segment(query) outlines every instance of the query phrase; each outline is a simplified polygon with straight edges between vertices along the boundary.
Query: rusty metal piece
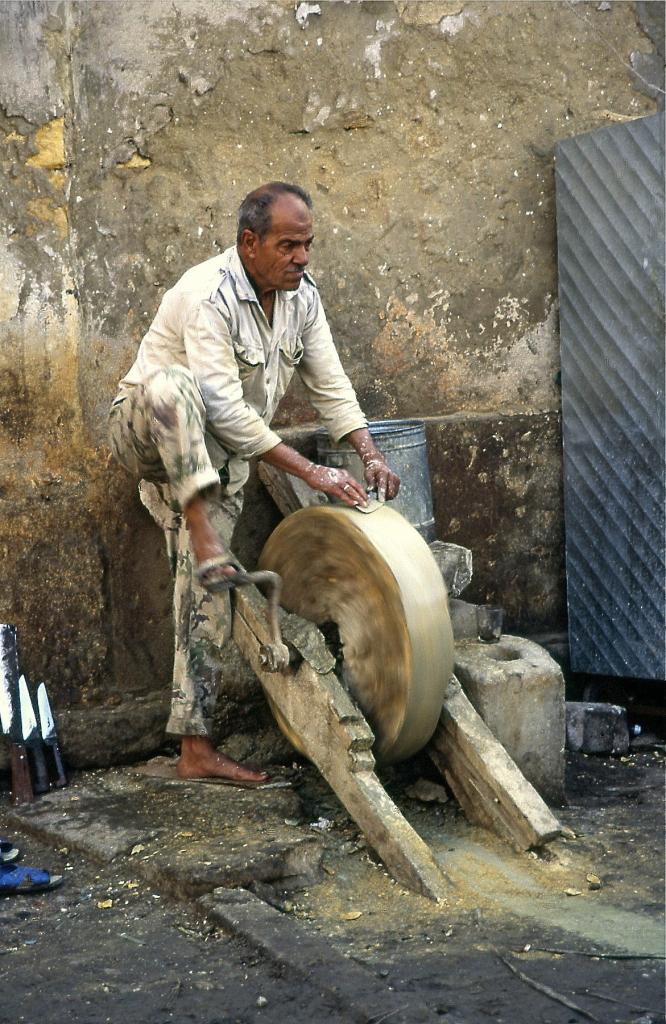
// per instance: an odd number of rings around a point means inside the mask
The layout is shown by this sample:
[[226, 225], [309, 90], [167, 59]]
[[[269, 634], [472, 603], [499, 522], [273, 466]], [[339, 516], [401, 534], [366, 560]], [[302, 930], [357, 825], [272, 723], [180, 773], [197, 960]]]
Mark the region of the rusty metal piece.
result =
[[[312, 507], [296, 512], [279, 525], [267, 542], [260, 559], [261, 568], [276, 571], [283, 578], [282, 607], [316, 623], [336, 623], [342, 646], [342, 678], [371, 726], [375, 736], [374, 756], [385, 765], [408, 757], [426, 745], [437, 725], [445, 690], [453, 668], [453, 643], [445, 584], [426, 542], [404, 517], [384, 505], [369, 515], [360, 515], [356, 510], [336, 507]], [[293, 744], [300, 748], [298, 737], [280, 715], [277, 720]]]
[[282, 587], [282, 579], [277, 573], [267, 570], [248, 572], [240, 570], [233, 579], [234, 588], [250, 585], [263, 586], [268, 589], [267, 604], [267, 621], [272, 639], [271, 643], [262, 645], [260, 655], [262, 666], [269, 672], [282, 672], [289, 666], [289, 650], [283, 642], [279, 623], [278, 612]]

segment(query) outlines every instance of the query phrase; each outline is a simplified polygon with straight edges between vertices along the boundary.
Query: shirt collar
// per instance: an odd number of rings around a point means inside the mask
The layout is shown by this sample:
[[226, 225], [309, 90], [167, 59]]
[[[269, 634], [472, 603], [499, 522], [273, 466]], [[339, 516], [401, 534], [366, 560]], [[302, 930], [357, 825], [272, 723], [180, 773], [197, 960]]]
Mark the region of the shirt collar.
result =
[[229, 249], [229, 255], [228, 268], [234, 280], [235, 288], [238, 298], [245, 301], [258, 302], [257, 296], [247, 275], [236, 246]]
[[[228, 252], [228, 268], [233, 278], [237, 295], [240, 300], [254, 302], [259, 302], [257, 295], [252, 285], [244, 267], [236, 246], [233, 246]], [[284, 299], [291, 300], [297, 295], [302, 285], [302, 280], [299, 285], [299, 289], [287, 291], [283, 290], [276, 290], [276, 295], [280, 296]]]

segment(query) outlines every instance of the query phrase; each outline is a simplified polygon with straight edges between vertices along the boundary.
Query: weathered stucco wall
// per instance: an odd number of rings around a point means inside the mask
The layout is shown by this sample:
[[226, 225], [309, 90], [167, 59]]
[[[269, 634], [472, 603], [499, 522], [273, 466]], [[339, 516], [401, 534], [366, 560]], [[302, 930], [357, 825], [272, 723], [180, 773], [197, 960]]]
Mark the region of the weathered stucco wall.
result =
[[[134, 488], [110, 462], [105, 440], [106, 409], [164, 290], [188, 267], [233, 243], [236, 205], [247, 190], [270, 177], [299, 181], [316, 201], [316, 248], [313, 265], [341, 353], [369, 417], [426, 417], [439, 536], [473, 547], [477, 564], [472, 596], [501, 601], [517, 627], [564, 622], [553, 159], [554, 144], [563, 137], [652, 112], [659, 92], [645, 83], [659, 71], [657, 4], [597, 3], [323, 2], [319, 14], [302, 4], [149, 0], [141, 3], [4, 3], [0, 12], [0, 452], [1, 619], [19, 625], [23, 660], [32, 679], [50, 682], [73, 761], [100, 762], [150, 749], [159, 741], [166, 708], [170, 662], [169, 587], [158, 533], [140, 509]], [[220, 730], [237, 729], [256, 705], [257, 689], [237, 660], [230, 662], [220, 713]], [[256, 483], [237, 543], [240, 555], [251, 562], [277, 517]], [[281, 426], [307, 425], [312, 416], [295, 386], [278, 413]]]

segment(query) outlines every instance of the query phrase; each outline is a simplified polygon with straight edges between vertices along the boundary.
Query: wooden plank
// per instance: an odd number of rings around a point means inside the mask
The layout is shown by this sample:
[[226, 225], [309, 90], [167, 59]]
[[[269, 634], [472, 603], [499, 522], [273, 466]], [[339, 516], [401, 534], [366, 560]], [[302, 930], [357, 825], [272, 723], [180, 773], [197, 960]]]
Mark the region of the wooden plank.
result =
[[442, 773], [469, 820], [491, 828], [521, 850], [540, 846], [561, 834], [561, 826], [535, 789], [525, 778], [502, 746], [494, 737], [466, 697], [457, 679], [453, 676], [447, 691], [439, 724], [427, 749], [428, 754]]
[[312, 490], [304, 481], [260, 460], [257, 467], [259, 477], [281, 513], [285, 517], [302, 508], [328, 503], [323, 493]]
[[318, 769], [361, 829], [369, 845], [376, 851], [393, 877], [407, 888], [437, 901], [445, 899], [449, 885], [426, 843], [421, 839], [389, 797], [374, 773], [374, 760], [371, 749], [374, 737], [366, 721], [332, 671], [321, 673], [306, 661], [281, 673], [267, 673], [260, 663], [259, 651], [268, 634], [259, 595], [252, 587], [237, 591], [233, 635], [241, 652], [259, 678], [270, 701], [297, 735], [302, 749]]

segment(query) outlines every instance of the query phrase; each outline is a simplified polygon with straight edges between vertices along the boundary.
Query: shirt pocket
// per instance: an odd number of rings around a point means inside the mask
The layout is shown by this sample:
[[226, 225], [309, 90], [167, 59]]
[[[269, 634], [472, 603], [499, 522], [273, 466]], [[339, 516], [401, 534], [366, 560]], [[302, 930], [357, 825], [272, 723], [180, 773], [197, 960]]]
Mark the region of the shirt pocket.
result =
[[247, 345], [236, 339], [232, 339], [235, 357], [241, 381], [245, 380], [258, 370], [263, 367], [264, 361], [264, 356], [262, 351], [256, 348]]
[[279, 344], [280, 354], [281, 360], [291, 366], [296, 366], [301, 360], [303, 356], [304, 348], [300, 335], [294, 332], [286, 332], [282, 337]]

